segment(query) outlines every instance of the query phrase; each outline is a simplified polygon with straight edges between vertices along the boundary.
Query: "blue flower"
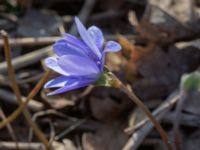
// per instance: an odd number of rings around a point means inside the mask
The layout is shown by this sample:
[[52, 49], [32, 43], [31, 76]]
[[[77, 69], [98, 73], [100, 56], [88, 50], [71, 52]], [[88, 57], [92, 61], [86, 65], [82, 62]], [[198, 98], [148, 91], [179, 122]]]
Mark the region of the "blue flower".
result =
[[111, 41], [105, 42], [102, 32], [97, 26], [91, 26], [87, 30], [76, 16], [75, 21], [77, 29], [80, 35], [81, 39], [78, 38], [69, 34], [65, 33], [63, 38], [57, 41], [53, 46], [54, 51], [56, 55], [55, 57], [49, 57], [45, 59], [45, 63], [47, 67], [51, 69], [60, 74], [60, 76], [49, 81], [45, 84], [44, 88], [59, 88], [47, 95], [52, 95], [61, 93], [65, 92], [82, 87], [86, 86], [97, 81], [103, 72], [105, 56], [106, 52], [117, 52], [121, 50], [121, 46], [117, 42]]

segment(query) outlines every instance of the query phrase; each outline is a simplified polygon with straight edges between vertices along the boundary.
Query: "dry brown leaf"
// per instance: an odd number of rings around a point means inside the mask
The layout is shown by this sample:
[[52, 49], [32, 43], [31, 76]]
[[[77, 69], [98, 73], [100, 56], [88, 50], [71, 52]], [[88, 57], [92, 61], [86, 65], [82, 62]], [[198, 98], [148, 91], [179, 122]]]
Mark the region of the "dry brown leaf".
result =
[[123, 146], [128, 138], [123, 132], [119, 124], [120, 123], [115, 123], [113, 122], [112, 124], [108, 124], [101, 127], [95, 134], [89, 133], [85, 133], [82, 138], [82, 140], [83, 146], [85, 150], [121, 150]]
[[122, 105], [116, 102], [110, 98], [108, 97], [103, 98], [105, 99], [95, 98], [97, 97], [92, 97], [90, 101], [91, 111], [92, 111], [92, 115], [99, 120], [104, 121], [112, 121], [114, 119], [118, 119], [116, 118], [120, 115], [123, 108]]
[[114, 120], [118, 120], [121, 116], [122, 118], [122, 114], [134, 106], [134, 104], [128, 99], [129, 98], [117, 89], [107, 88], [104, 87], [104, 88], [99, 87], [99, 88], [96, 87], [91, 94], [90, 99], [88, 100], [92, 116], [101, 121], [106, 122], [111, 122]]

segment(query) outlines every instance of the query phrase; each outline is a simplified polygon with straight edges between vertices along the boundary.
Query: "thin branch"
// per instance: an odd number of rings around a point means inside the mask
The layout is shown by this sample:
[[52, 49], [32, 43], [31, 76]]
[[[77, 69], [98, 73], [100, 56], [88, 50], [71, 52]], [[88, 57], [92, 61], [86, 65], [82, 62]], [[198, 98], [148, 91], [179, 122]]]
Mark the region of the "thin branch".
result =
[[[13, 140], [13, 142], [14, 140], [16, 144], [16, 148], [19, 149], [18, 141], [15, 133], [10, 123], [8, 125], [7, 123], [7, 128], [10, 135]], [[0, 108], [0, 117], [3, 119], [1, 120], [6, 120], [6, 117], [1, 107]]]
[[[151, 130], [152, 130], [153, 126], [151, 122], [149, 120], [146, 124], [132, 134], [130, 138], [127, 142], [123, 148], [123, 150], [136, 150], [143, 141], [144, 139]], [[180, 97], [179, 92], [176, 92], [171, 95], [170, 95], [168, 99], [161, 104], [155, 111], [153, 111], [154, 116], [158, 119], [156, 120], [161, 120], [166, 114], [174, 105], [179, 99]], [[158, 114], [156, 117], [155, 114]], [[159, 114], [157, 113], [160, 112]], [[161, 111], [162, 109], [162, 113]]]
[[[18, 143], [19, 145], [19, 149], [22, 150], [45, 150], [44, 146], [42, 144], [38, 143], [32, 143], [34, 142], [30, 143], [20, 142]], [[16, 150], [17, 148], [15, 143], [13, 142], [0, 142], [0, 149], [3, 150], [7, 149], [12, 150]]]
[[[0, 91], [1, 99], [7, 102], [14, 104], [18, 104], [16, 98], [14, 94], [9, 91], [3, 90], [0, 89]], [[40, 111], [44, 109], [44, 104], [41, 102], [37, 101], [33, 99], [28, 103], [27, 107], [29, 107], [27, 108], [34, 112]], [[27, 98], [23, 96], [22, 97], [23, 102], [25, 102]]]
[[136, 94], [122, 83], [119, 78], [114, 75], [115, 74], [110, 73], [110, 75], [112, 79], [111, 81], [110, 79], [110, 82], [111, 86], [119, 89], [125, 93], [146, 115], [151, 122], [160, 134], [161, 137], [166, 146], [167, 146], [168, 150], [172, 150], [172, 146], [169, 139], [167, 134], [163, 128], [162, 128], [160, 124], [152, 114], [148, 108], [136, 95]]
[[186, 91], [182, 90], [181, 89], [180, 99], [177, 104], [176, 107], [175, 112], [175, 116], [176, 120], [175, 118], [173, 125], [174, 142], [176, 149], [177, 150], [181, 150], [183, 149], [182, 144], [181, 135], [179, 127], [179, 125], [181, 118], [182, 115], [181, 114], [184, 104], [187, 98], [188, 93]]
[[[34, 37], [18, 38], [13, 38], [9, 40], [10, 44], [10, 46], [20, 46], [18, 45], [27, 46], [36, 46], [50, 44], [54, 43], [54, 42], [60, 38], [61, 37], [56, 37], [56, 36], [54, 37]], [[3, 46], [4, 41], [2, 40], [0, 40], [0, 46]]]
[[122, 82], [119, 88], [120, 89], [129, 96], [129, 97], [133, 102], [137, 104], [137, 105], [141, 110], [145, 112], [145, 113], [149, 119], [153, 124], [157, 130], [160, 134], [161, 137], [163, 141], [166, 145], [168, 149], [168, 150], [172, 150], [172, 146], [171, 145], [167, 134], [161, 126], [154, 117], [149, 110], [141, 100], [136, 96], [134, 92], [129, 90]]
[[30, 93], [27, 98], [26, 101], [21, 104], [9, 117], [6, 117], [8, 118], [4, 121], [0, 122], [0, 129], [6, 126], [6, 124], [10, 123], [16, 119], [27, 105], [32, 98], [38, 93], [42, 86], [47, 80], [50, 73], [50, 71], [47, 71], [40, 80], [34, 88]]
[[[7, 64], [8, 68], [8, 74], [9, 78], [11, 81], [13, 90], [16, 96], [18, 103], [21, 105], [23, 102], [21, 98], [21, 94], [15, 78], [15, 73], [12, 65], [11, 58], [11, 51], [10, 47], [7, 33], [5, 31], [1, 31], [2, 37], [3, 35], [4, 45], [4, 50]], [[47, 150], [50, 150], [50, 148], [47, 140], [44, 135], [37, 126], [34, 122], [32, 122], [31, 116], [27, 109], [25, 108], [23, 111], [23, 113], [25, 117], [25, 118], [29, 124], [33, 129], [35, 133], [38, 138], [45, 146]]]

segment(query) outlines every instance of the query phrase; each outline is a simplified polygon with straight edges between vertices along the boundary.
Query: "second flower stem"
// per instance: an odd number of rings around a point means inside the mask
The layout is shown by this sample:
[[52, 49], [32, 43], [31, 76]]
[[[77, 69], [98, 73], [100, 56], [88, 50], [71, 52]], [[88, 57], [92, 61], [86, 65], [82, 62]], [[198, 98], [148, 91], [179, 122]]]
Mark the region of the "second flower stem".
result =
[[124, 92], [124, 93], [128, 95], [128, 96], [141, 110], [145, 112], [145, 113], [149, 119], [153, 124], [157, 130], [160, 134], [161, 137], [163, 141], [166, 145], [168, 149], [168, 150], [172, 150], [172, 145], [171, 145], [167, 134], [161, 126], [154, 117], [150, 111], [141, 100], [137, 97], [135, 93], [127, 88], [116, 76], [115, 77], [117, 81], [117, 88], [118, 88]]

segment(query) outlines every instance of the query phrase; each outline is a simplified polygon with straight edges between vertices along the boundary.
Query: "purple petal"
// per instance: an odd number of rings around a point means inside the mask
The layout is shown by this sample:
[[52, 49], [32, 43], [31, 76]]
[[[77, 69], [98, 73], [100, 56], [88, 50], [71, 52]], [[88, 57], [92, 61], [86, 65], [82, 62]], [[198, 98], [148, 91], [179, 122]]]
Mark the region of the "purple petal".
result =
[[86, 46], [83, 42], [83, 41], [76, 37], [67, 33], [64, 33], [64, 37], [65, 37], [67, 41], [71, 43], [80, 45], [82, 47], [86, 47]]
[[96, 64], [95, 63], [95, 62], [90, 59], [86, 57], [82, 57], [73, 55], [63, 55], [65, 56], [61, 56], [58, 61], [58, 64], [64, 71], [72, 76], [87, 76], [87, 75], [96, 77], [97, 76], [99, 75], [100, 71], [100, 70]]
[[86, 57], [84, 56], [88, 57], [88, 54], [82, 49], [80, 45], [76, 44], [78, 45], [74, 45], [72, 44], [67, 42], [67, 40], [63, 39], [59, 40], [53, 45], [54, 53], [55, 51], [56, 55], [60, 56], [65, 55], [76, 55]]
[[51, 95], [62, 93], [75, 89], [83, 87], [88, 85], [94, 82], [96, 80], [87, 80], [89, 79], [83, 80], [76, 80], [72, 79], [71, 81], [69, 78], [69, 81], [66, 86], [60, 88], [48, 94], [48, 96]]
[[85, 43], [92, 51], [99, 59], [101, 58], [101, 54], [99, 50], [95, 44], [93, 40], [88, 32], [80, 21], [76, 16], [75, 18], [75, 22], [78, 30], [81, 37]]
[[65, 76], [60, 76], [58, 77], [53, 79], [47, 82], [44, 86], [44, 88], [52, 88], [63, 87], [67, 84], [69, 77]]
[[102, 32], [99, 28], [95, 26], [91, 26], [88, 30], [89, 33], [92, 38], [99, 49], [102, 50], [104, 41], [103, 33]]
[[47, 67], [55, 71], [56, 72], [61, 74], [64, 75], [68, 76], [70, 74], [68, 74], [58, 65], [58, 61], [56, 57], [49, 57], [45, 59], [45, 63]]
[[104, 51], [105, 52], [117, 52], [121, 50], [121, 45], [114, 41], [108, 41], [106, 44]]
[[66, 38], [67, 42], [82, 49], [83, 51], [87, 51], [88, 52], [86, 53], [91, 52], [90, 48], [81, 40], [78, 38], [69, 34], [65, 33], [64, 36]]

